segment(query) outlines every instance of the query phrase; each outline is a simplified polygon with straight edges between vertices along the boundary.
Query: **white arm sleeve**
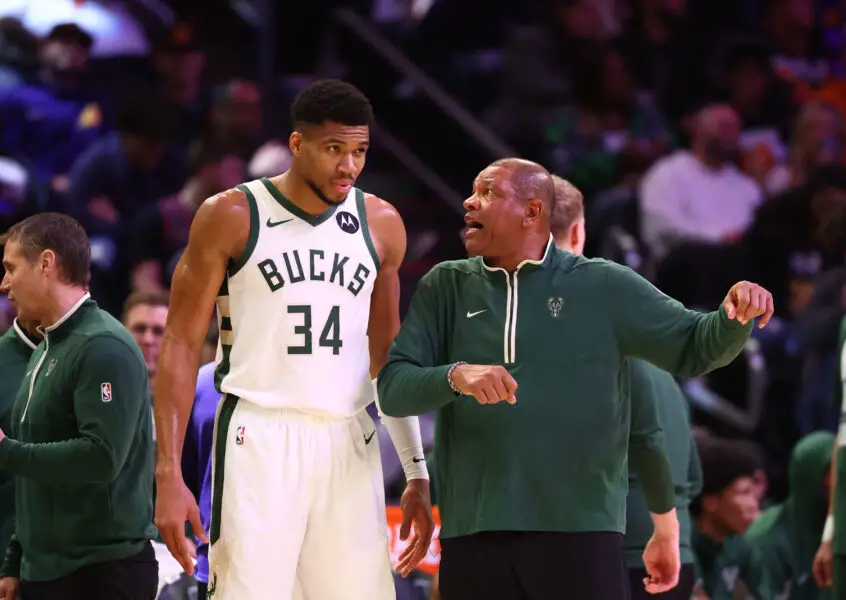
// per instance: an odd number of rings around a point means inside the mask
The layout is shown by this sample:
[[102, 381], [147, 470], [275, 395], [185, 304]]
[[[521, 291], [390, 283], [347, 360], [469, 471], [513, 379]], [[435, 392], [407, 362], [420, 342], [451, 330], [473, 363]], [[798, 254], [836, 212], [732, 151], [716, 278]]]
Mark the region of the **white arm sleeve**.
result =
[[399, 418], [387, 416], [382, 412], [376, 391], [376, 378], [373, 383], [377, 409], [381, 420], [388, 432], [399, 458], [407, 481], [414, 479], [430, 480], [424, 456], [422, 438], [419, 424], [419, 420], [417, 416]]

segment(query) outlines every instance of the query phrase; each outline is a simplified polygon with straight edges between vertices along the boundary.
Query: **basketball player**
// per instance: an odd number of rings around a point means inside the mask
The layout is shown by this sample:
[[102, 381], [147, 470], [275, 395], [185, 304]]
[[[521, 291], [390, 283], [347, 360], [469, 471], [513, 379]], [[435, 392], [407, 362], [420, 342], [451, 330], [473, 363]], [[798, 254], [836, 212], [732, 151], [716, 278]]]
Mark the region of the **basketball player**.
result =
[[[216, 301], [220, 330], [216, 380], [223, 398], [218, 409], [215, 434], [208, 597], [223, 600], [287, 600], [298, 597], [338, 600], [352, 597], [385, 600], [396, 597], [388, 553], [383, 481], [374, 424], [364, 409], [375, 397], [374, 377], [386, 360], [389, 347], [399, 329], [398, 270], [406, 249], [406, 235], [402, 219], [391, 205], [352, 186], [365, 163], [373, 110], [367, 98], [353, 86], [337, 80], [322, 80], [305, 88], [292, 104], [291, 169], [279, 176], [250, 182], [206, 200], [196, 214], [187, 247], [174, 274], [170, 308], [156, 383], [158, 446], [156, 523], [172, 554], [191, 572], [190, 546], [183, 536], [184, 521], [190, 520], [197, 535], [205, 541], [197, 505], [180, 476], [180, 454], [192, 403], [200, 349]], [[428, 483], [418, 423], [413, 419], [389, 419], [386, 424], [403, 463], [409, 485], [402, 499], [405, 537], [414, 523], [414, 535], [397, 568], [405, 575], [426, 555], [433, 529]]]

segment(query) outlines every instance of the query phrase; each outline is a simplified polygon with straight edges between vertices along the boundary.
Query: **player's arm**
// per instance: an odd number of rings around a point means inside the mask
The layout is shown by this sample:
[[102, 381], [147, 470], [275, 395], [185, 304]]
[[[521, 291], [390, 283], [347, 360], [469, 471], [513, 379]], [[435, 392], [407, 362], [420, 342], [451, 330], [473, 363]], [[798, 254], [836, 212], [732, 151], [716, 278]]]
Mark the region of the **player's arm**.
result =
[[[149, 418], [149, 400], [147, 396], [147, 375], [143, 362], [136, 352], [123, 341], [112, 336], [99, 336], [89, 339], [81, 349], [81, 358], [76, 366], [73, 404], [80, 436], [67, 440], [43, 443], [30, 443], [4, 438], [0, 443], [0, 469], [17, 475], [52, 483], [69, 482], [112, 482], [122, 469], [141, 418]], [[104, 396], [103, 385], [110, 385], [110, 397]]]
[[629, 440], [629, 462], [639, 481], [655, 527], [656, 536], [678, 537], [678, 524], [675, 508], [674, 488], [670, 466], [666, 453], [663, 433], [658, 410], [658, 399], [656, 390], [652, 380], [643, 363], [636, 361], [627, 361], [630, 371], [631, 413], [631, 428]]
[[249, 204], [241, 191], [230, 190], [205, 201], [198, 210], [191, 225], [188, 243], [174, 271], [172, 281], [168, 318], [163, 338], [155, 385], [155, 398], [154, 409], [157, 437], [157, 478], [181, 477], [182, 446], [193, 403], [201, 349], [230, 258], [240, 256], [245, 249], [250, 227]]
[[[389, 349], [400, 328], [399, 300], [400, 295], [399, 269], [405, 256], [407, 241], [406, 231], [401, 217], [392, 205], [374, 196], [366, 196], [367, 220], [380, 262], [371, 300], [368, 334], [370, 348], [371, 376], [375, 379], [387, 360]], [[407, 481], [425, 480], [428, 491], [428, 474], [424, 457], [418, 417], [414, 416], [398, 418], [386, 415], [382, 412], [377, 393], [376, 400], [380, 415], [399, 456]]]
[[399, 333], [390, 349], [387, 362], [379, 374], [378, 391], [381, 407], [385, 414], [398, 417], [424, 414], [437, 409], [454, 400], [457, 396], [451, 389], [448, 379], [451, 365], [442, 363], [441, 348], [446, 334], [440, 312], [439, 285], [440, 269], [436, 267], [420, 280]]
[[742, 350], [752, 328], [752, 321], [743, 325], [729, 317], [724, 307], [709, 313], [702, 313], [686, 309], [682, 304], [661, 292], [645, 279], [630, 269], [611, 263], [606, 264], [606, 291], [600, 296], [606, 300], [620, 348], [624, 354], [642, 358], [674, 374], [689, 377], [701, 375], [732, 362]]

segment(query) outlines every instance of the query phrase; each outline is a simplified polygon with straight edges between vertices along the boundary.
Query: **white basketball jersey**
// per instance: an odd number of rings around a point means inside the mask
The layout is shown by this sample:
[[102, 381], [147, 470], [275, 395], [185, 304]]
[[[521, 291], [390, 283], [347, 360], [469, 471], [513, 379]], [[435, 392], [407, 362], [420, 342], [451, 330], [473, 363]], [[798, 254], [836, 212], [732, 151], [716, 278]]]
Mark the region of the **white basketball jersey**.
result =
[[230, 264], [217, 303], [220, 333], [216, 374], [218, 390], [267, 408], [289, 408], [330, 416], [351, 416], [373, 401], [367, 331], [369, 320], [371, 296], [379, 261], [368, 230], [363, 193], [354, 187], [342, 203], [317, 216], [307, 214], [282, 195], [268, 179], [260, 179], [237, 187], [247, 195], [251, 213], [250, 235], [244, 255]]

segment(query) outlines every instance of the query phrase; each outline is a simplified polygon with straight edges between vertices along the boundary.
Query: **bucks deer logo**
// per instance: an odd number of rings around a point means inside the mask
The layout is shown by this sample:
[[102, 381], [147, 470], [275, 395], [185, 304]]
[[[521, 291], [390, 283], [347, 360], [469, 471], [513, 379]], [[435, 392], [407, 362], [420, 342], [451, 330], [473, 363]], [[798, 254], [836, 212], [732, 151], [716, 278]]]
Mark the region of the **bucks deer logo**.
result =
[[557, 318], [560, 314], [561, 310], [563, 306], [563, 299], [560, 297], [550, 297], [547, 302], [547, 306], [549, 310], [552, 317]]

